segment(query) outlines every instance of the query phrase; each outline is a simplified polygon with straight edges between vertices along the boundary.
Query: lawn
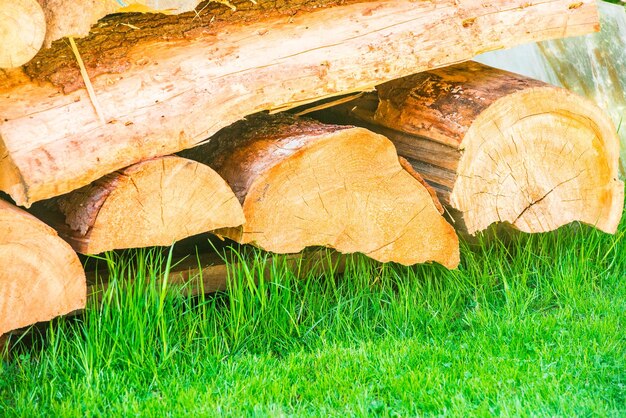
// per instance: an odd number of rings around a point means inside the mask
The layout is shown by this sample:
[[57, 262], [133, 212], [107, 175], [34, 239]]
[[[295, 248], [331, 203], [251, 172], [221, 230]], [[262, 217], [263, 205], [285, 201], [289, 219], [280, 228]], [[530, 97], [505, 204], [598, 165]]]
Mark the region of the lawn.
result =
[[[514, 235], [505, 240], [483, 239], [476, 244], [462, 243], [462, 265], [453, 272], [436, 265], [405, 267], [375, 263], [361, 256], [350, 257], [345, 274], [334, 277], [330, 256], [326, 275], [300, 274], [283, 261], [249, 249], [229, 257], [242, 257], [249, 262], [231, 270], [231, 291], [202, 297], [183, 296], [184, 289], [158, 285], [154, 279], [168, 268], [167, 254], [143, 250], [105, 256], [113, 278], [100, 307], [93, 300], [82, 318], [55, 320], [28, 344], [20, 344], [0, 368], [0, 416], [346, 416], [485, 415], [590, 416], [626, 416], [626, 221], [612, 237], [581, 225], [567, 226], [552, 234]], [[255, 280], [269, 263], [272, 272], [270, 280]]]

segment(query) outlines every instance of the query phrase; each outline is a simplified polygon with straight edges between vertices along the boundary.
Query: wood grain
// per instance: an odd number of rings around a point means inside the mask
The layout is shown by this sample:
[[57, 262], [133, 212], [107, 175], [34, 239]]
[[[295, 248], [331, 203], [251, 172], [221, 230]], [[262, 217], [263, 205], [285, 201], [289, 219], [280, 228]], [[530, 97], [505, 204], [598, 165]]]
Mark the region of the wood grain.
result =
[[584, 34], [599, 29], [595, 1], [587, 0], [570, 9], [570, 1], [556, 0], [537, 2], [514, 0], [487, 2], [481, 0], [307, 1], [277, 2], [260, 0], [256, 6], [248, 2], [235, 13], [221, 8], [213, 14], [166, 16], [157, 18], [118, 16], [107, 19], [78, 45], [107, 123], [101, 124], [84, 87], [70, 50], [62, 41], [39, 55], [30, 66], [0, 74], [0, 190], [8, 192], [17, 203], [24, 206], [77, 189], [105, 175], [142, 160], [168, 154], [197, 145], [223, 127], [260, 110], [283, 110], [324, 98], [350, 92], [370, 89], [381, 82], [466, 60], [479, 53], [527, 42]]

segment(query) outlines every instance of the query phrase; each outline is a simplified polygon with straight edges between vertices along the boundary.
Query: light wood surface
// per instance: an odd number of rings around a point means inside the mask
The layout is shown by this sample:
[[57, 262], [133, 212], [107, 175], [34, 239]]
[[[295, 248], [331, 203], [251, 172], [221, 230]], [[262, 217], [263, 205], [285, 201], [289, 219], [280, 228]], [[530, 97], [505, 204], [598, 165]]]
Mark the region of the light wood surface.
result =
[[572, 9], [570, 1], [556, 0], [537, 2], [518, 0], [487, 2], [480, 0], [448, 0], [428, 1], [296, 0], [285, 2], [261, 0], [256, 3], [234, 2], [239, 8], [235, 13], [222, 5], [210, 4], [201, 12], [173, 16], [126, 14], [106, 18], [77, 44], [106, 123], [102, 124], [88, 95], [73, 54], [66, 42], [55, 43], [51, 49], [42, 50], [35, 60], [20, 69], [0, 73], [0, 189], [25, 207], [36, 201], [57, 196], [86, 185], [111, 172], [152, 157], [167, 155], [198, 144], [219, 130], [247, 115], [263, 110], [282, 110], [339, 94], [369, 89], [383, 82], [414, 73], [459, 62], [486, 51], [544, 39], [579, 35], [599, 29], [595, 0], [581, 1]]
[[85, 254], [94, 254], [116, 249], [167, 246], [186, 237], [226, 227], [237, 227], [245, 222], [241, 205], [226, 182], [208, 166], [176, 156], [168, 156], [145, 161], [106, 176], [87, 186], [34, 207], [34, 211], [59, 231], [60, 236], [69, 242], [76, 251]]
[[54, 230], [28, 213], [1, 199], [0, 200], [0, 335], [12, 330], [56, 317], [84, 307], [86, 296], [86, 278], [81, 264], [76, 254], [69, 245], [59, 238]]
[[574, 221], [590, 224], [606, 232], [614, 233], [621, 218], [624, 199], [624, 185], [618, 178], [619, 140], [615, 127], [608, 116], [592, 102], [569, 91], [518, 75], [472, 62], [468, 62], [395, 80], [377, 87], [377, 92], [329, 110], [334, 116], [328, 120], [356, 123], [385, 135], [393, 141], [398, 150], [437, 191], [442, 201], [456, 218], [458, 228], [474, 234], [497, 222], [505, 222], [524, 232], [546, 232]]
[[362, 253], [380, 262], [395, 262], [407, 265], [434, 261], [452, 269], [459, 264], [459, 243], [453, 228], [445, 221], [427, 188], [400, 164], [393, 144], [386, 138], [361, 128], [341, 127], [283, 115], [257, 115], [221, 131], [207, 144], [184, 152], [185, 157], [199, 160], [213, 167], [230, 185], [242, 204], [247, 222], [242, 227], [218, 231], [239, 243], [250, 243], [273, 253], [296, 253], [309, 246], [327, 246], [343, 253]]

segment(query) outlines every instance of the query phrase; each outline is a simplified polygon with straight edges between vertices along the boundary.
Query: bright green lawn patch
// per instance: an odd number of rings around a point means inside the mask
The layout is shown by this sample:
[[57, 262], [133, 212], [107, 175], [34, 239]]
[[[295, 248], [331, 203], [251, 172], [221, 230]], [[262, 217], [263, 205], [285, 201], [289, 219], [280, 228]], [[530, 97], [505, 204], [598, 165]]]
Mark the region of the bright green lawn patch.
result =
[[[486, 415], [578, 415], [625, 416], [626, 408], [626, 226], [623, 222], [616, 237], [582, 227], [566, 227], [553, 234], [514, 237], [510, 243], [492, 242], [462, 249], [462, 266], [455, 272], [433, 265], [407, 268], [376, 263], [354, 256], [342, 278], [308, 276], [299, 279], [278, 260], [270, 261], [261, 251], [247, 254], [249, 270], [233, 271], [233, 290], [227, 294], [196, 298], [180, 296], [180, 289], [156, 286], [152, 280], [167, 263], [155, 252], [137, 251], [109, 258], [111, 271], [119, 277], [108, 290], [103, 308], [90, 307], [83, 319], [55, 321], [35, 346], [18, 347], [16, 358], [4, 362], [0, 371], [0, 416], [167, 416], [230, 416], [253, 415], [343, 416]], [[253, 279], [269, 262], [273, 269], [272, 280], [255, 285]]]

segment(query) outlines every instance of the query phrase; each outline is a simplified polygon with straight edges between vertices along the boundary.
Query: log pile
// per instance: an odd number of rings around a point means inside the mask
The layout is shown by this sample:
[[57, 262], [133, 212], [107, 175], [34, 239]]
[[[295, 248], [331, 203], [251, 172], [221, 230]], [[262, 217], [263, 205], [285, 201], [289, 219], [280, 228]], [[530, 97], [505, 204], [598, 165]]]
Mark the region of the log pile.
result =
[[[256, 6], [247, 1], [238, 2], [234, 12], [220, 4], [209, 3], [202, 12], [168, 16], [134, 14], [111, 17], [76, 44], [89, 78], [82, 77], [75, 52], [63, 41], [43, 50], [26, 66], [0, 73], [0, 189], [24, 206], [80, 188], [110, 173], [146, 159], [167, 155], [195, 146], [224, 127], [262, 110], [282, 110], [335, 95], [369, 89], [380, 83], [417, 72], [466, 60], [481, 52], [532, 41], [583, 34], [599, 29], [595, 0], [582, 1], [572, 8], [570, 0], [530, 3], [526, 0], [486, 3], [480, 0], [439, 0], [435, 2], [339, 0], [294, 0], [287, 2], [260, 0]], [[87, 79], [92, 93], [84, 86]]]
[[[83, 306], [86, 278], [75, 253], [94, 254], [115, 249], [164, 245], [206, 231], [279, 254], [296, 253], [313, 246], [331, 247], [342, 253], [362, 253], [378, 261], [406, 264], [435, 262], [454, 269], [460, 260], [457, 230], [473, 234], [498, 221], [527, 232], [547, 231], [577, 220], [614, 233], [623, 207], [623, 185], [617, 178], [617, 142], [614, 128], [601, 110], [575, 95], [533, 80], [470, 63], [457, 65], [479, 53], [533, 41], [585, 34], [599, 29], [595, 1], [439, 0], [419, 3], [412, 0], [292, 0], [287, 2], [236, 0], [199, 3], [193, 0], [126, 1], [127, 9], [114, 2], [51, 0], [0, 1], [0, 27], [0, 41], [11, 45], [0, 53], [0, 115], [0, 190], [32, 214], [0, 200], [0, 263], [11, 266], [0, 271], [0, 334]], [[315, 114], [318, 121], [277, 112], [352, 93], [370, 90], [377, 86], [377, 92]], [[174, 14], [122, 13], [95, 20], [111, 12], [145, 11], [147, 7]], [[29, 301], [22, 314], [12, 316], [19, 298]], [[223, 289], [221, 277], [210, 288]]]
[[505, 222], [524, 232], [546, 232], [575, 221], [586, 223], [606, 232], [615, 233], [621, 217], [624, 201], [624, 185], [618, 178], [619, 139], [610, 118], [591, 102], [560, 88], [473, 62], [469, 62], [441, 69], [424, 72], [377, 86], [377, 92], [325, 111], [319, 115], [322, 119], [358, 124], [388, 137], [396, 146], [399, 152], [437, 191], [439, 197], [453, 216], [458, 229], [474, 234], [497, 222]]

